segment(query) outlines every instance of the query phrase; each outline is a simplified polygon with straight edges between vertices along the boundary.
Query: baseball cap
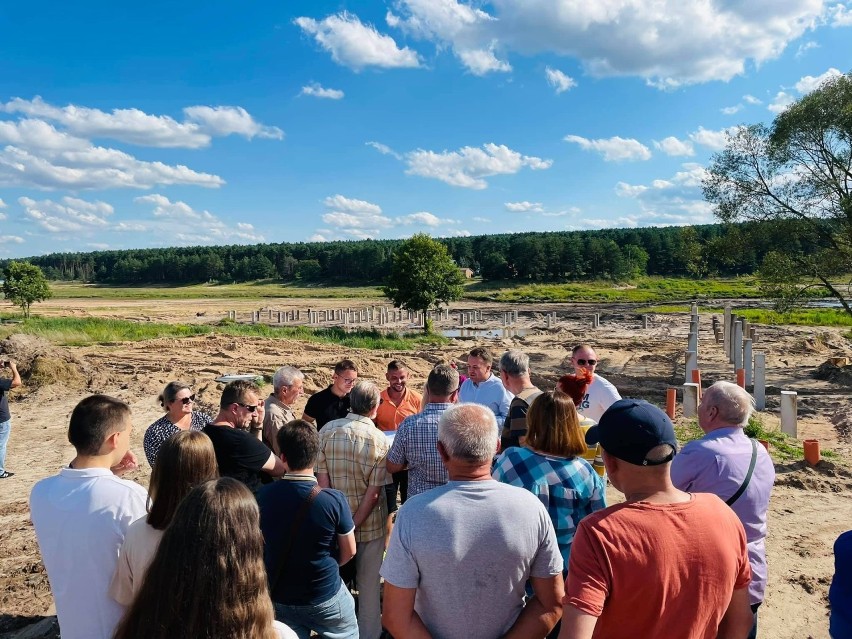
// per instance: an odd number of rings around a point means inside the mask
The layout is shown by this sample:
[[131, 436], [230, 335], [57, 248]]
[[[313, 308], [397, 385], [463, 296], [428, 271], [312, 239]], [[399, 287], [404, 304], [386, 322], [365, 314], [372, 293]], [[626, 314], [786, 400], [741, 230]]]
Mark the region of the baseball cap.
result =
[[[607, 453], [631, 464], [642, 466], [658, 465], [669, 462], [677, 451], [677, 442], [672, 422], [662, 410], [646, 401], [635, 399], [621, 399], [610, 406], [602, 416], [598, 424], [590, 428], [586, 434], [586, 443], [591, 446], [599, 443]], [[674, 453], [660, 461], [650, 461], [645, 458], [651, 450], [664, 443], [672, 446]]]

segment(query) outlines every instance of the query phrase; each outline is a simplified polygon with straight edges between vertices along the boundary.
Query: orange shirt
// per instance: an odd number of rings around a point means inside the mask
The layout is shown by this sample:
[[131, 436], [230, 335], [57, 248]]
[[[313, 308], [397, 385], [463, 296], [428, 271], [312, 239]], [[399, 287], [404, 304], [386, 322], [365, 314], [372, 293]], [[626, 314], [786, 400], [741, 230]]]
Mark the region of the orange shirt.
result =
[[409, 388], [406, 388], [399, 404], [395, 404], [390, 398], [388, 393], [388, 389], [382, 390], [380, 404], [375, 421], [376, 425], [383, 431], [395, 431], [403, 420], [408, 416], [419, 413], [421, 408], [421, 397], [412, 392]]

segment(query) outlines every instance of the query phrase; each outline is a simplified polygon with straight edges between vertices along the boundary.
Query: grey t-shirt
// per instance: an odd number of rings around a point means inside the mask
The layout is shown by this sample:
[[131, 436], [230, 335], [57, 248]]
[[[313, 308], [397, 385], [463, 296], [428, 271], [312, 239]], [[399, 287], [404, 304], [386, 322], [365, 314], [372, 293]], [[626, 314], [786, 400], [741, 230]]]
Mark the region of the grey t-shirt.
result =
[[401, 588], [416, 588], [415, 609], [435, 639], [497, 639], [510, 628], [522, 610], [527, 579], [531, 576], [545, 578], [562, 573], [563, 563], [552, 524], [546, 510], [539, 500], [526, 490], [491, 480], [481, 481], [455, 481], [412, 497], [400, 508], [381, 572], [387, 582]]

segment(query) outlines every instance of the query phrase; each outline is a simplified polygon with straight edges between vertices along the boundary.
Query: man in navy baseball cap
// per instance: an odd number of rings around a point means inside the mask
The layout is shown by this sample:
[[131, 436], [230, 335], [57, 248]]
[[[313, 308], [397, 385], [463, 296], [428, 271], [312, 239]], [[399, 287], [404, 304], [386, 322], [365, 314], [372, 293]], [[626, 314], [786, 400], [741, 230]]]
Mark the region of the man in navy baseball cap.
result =
[[[597, 425], [590, 428], [586, 435], [586, 443], [591, 446], [599, 443], [607, 453], [631, 464], [643, 466], [660, 465], [671, 461], [677, 452], [677, 442], [672, 422], [662, 410], [646, 401], [637, 399], [621, 399], [612, 404], [605, 412]], [[663, 445], [667, 445], [670, 449], [658, 449]], [[653, 454], [666, 451], [665, 455]]]

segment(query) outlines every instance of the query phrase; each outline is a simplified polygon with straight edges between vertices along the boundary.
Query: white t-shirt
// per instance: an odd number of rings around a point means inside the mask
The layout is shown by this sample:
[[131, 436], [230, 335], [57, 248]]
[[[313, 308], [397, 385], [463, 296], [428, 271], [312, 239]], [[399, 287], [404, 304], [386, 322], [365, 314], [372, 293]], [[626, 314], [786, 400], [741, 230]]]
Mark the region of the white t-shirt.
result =
[[278, 634], [279, 639], [299, 639], [298, 635], [290, 628], [286, 625], [276, 620], [273, 623], [273, 627]]
[[34, 487], [30, 496], [31, 517], [55, 602], [62, 639], [110, 639], [124, 611], [123, 607], [109, 596], [108, 589], [115, 570], [120, 548], [130, 523], [146, 514], [146, 490], [136, 483], [121, 479], [105, 468], [75, 469], [63, 468], [58, 475], [41, 480]]
[[132, 523], [129, 527], [122, 545], [116, 569], [108, 592], [116, 601], [125, 606], [129, 606], [142, 584], [144, 575], [156, 552], [164, 531], [155, 529], [147, 523], [147, 515]]
[[614, 385], [604, 378], [594, 373], [592, 381], [589, 385], [586, 394], [577, 409], [580, 414], [585, 417], [593, 420], [598, 423], [602, 415], [612, 404], [621, 399], [621, 397]]

